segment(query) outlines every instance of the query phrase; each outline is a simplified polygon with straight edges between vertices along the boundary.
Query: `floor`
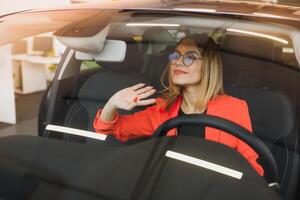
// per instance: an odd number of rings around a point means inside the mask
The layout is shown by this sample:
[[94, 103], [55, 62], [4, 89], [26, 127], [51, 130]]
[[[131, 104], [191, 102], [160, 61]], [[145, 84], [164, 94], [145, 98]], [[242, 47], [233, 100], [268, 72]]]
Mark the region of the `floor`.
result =
[[9, 124], [4, 123], [0, 122], [0, 129], [10, 126]]
[[16, 125], [12, 125], [3, 123], [0, 123], [0, 136], [5, 136], [18, 134], [25, 135], [37, 135], [37, 119], [39, 108], [40, 102], [44, 93], [45, 92], [37, 92], [39, 93], [35, 93], [27, 95], [16, 95], [16, 101], [17, 119], [17, 123]]

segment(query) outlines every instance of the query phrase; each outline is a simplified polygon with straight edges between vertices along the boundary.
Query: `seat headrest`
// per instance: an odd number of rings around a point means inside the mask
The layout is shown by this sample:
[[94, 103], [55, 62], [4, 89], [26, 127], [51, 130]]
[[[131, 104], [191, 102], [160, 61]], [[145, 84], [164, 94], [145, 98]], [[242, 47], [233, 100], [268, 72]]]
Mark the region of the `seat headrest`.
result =
[[79, 98], [80, 100], [91, 101], [101, 102], [102, 101], [107, 101], [112, 95], [118, 91], [127, 87], [133, 86], [134, 84], [141, 83], [151, 84], [148, 80], [140, 75], [134, 74], [120, 74], [108, 72], [98, 72], [92, 76], [84, 83], [79, 92]]
[[143, 35], [143, 46], [142, 50], [144, 54], [156, 54], [164, 50], [165, 50], [166, 47], [172, 45], [176, 45], [176, 39], [165, 29], [161, 27], [153, 27], [155, 28], [150, 28], [145, 31]]
[[268, 40], [263, 38], [246, 36], [242, 36], [226, 35], [222, 43], [221, 48], [222, 49], [228, 50], [237, 53], [249, 55], [257, 57], [261, 57], [270, 60], [274, 60], [275, 52], [275, 50], [274, 45], [272, 40]]
[[278, 140], [286, 137], [294, 131], [296, 126], [296, 119], [294, 109], [292, 103], [288, 97], [280, 92], [268, 90], [258, 89], [234, 88], [232, 87], [230, 88], [226, 88], [226, 92], [230, 95], [245, 100], [248, 104], [254, 134], [265, 141], [269, 142], [274, 143]]
[[129, 40], [131, 41], [126, 41], [126, 43], [127, 47], [125, 56], [124, 61], [120, 63], [112, 62], [96, 62], [100, 65], [105, 69], [116, 72], [120, 73], [126, 72], [124, 73], [139, 71], [141, 67], [143, 62], [141, 53], [139, 49], [138, 44], [134, 41]]

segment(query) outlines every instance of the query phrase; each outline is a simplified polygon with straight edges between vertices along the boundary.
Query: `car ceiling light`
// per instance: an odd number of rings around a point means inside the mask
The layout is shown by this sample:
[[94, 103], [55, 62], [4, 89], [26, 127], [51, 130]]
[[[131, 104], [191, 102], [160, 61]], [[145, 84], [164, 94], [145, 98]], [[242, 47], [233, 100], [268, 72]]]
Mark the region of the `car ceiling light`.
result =
[[194, 165], [205, 168], [206, 169], [214, 171], [237, 179], [241, 179], [243, 175], [243, 173], [226, 167], [213, 163], [197, 158], [189, 156], [179, 153], [172, 151], [167, 151], [165, 155], [167, 157], [171, 158], [188, 163]]
[[228, 28], [227, 31], [239, 33], [244, 34], [251, 35], [255, 36], [269, 39], [273, 40], [286, 44], [288, 44], [288, 41], [274, 36], [272, 36], [265, 34], [254, 32], [248, 31], [237, 29], [232, 29]]
[[255, 12], [252, 14], [263, 17], [279, 18], [285, 18], [282, 16], [276, 15], [265, 13], [261, 13]]
[[59, 132], [64, 133], [75, 135], [91, 138], [99, 140], [105, 141], [107, 137], [107, 135], [102, 134], [89, 131], [82, 130], [80, 129], [76, 129], [62, 126], [52, 125], [47, 125], [46, 128], [46, 130]]
[[214, 9], [196, 8], [174, 8], [174, 10], [179, 11], [190, 12], [194, 12], [209, 13], [216, 13], [216, 10]]
[[164, 27], [179, 27], [180, 25], [181, 24], [176, 24], [160, 23], [127, 23], [126, 26], [142, 27], [144, 26], [147, 27], [159, 27], [157, 26]]

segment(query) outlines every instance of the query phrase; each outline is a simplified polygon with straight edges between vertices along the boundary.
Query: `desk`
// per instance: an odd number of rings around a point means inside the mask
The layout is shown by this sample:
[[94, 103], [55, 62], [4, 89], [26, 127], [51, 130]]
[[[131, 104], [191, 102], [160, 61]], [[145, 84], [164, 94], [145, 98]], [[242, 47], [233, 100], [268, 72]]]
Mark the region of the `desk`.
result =
[[51, 57], [35, 56], [23, 54], [18, 54], [12, 56], [15, 75], [15, 88], [16, 93], [25, 94], [33, 93], [34, 92], [46, 90], [47, 86], [47, 76], [46, 72], [48, 66], [54, 64], [58, 64], [60, 61], [61, 57]]

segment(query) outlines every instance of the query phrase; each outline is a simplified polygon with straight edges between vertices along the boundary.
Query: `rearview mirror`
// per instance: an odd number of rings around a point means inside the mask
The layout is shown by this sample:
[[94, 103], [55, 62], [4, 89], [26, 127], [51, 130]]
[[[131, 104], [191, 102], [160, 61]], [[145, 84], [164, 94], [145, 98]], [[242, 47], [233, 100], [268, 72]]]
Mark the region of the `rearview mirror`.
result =
[[75, 56], [76, 59], [79, 60], [90, 60], [106, 62], [123, 62], [124, 58], [125, 60], [126, 50], [126, 44], [124, 41], [118, 40], [106, 40], [103, 48], [101, 52], [99, 53], [86, 53], [78, 51], [76, 51]]

